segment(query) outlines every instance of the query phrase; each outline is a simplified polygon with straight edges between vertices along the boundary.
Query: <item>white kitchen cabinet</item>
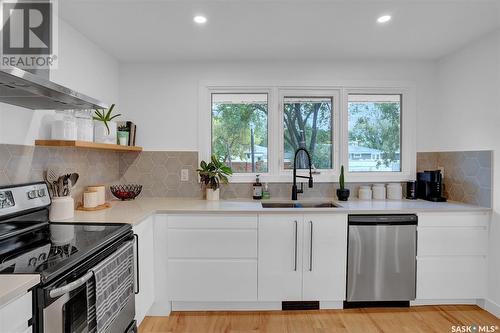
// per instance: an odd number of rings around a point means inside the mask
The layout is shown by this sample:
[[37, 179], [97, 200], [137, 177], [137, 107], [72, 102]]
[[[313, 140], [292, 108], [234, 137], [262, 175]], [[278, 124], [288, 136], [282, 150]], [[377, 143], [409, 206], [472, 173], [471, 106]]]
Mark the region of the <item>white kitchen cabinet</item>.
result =
[[342, 301], [345, 297], [345, 283], [347, 247], [347, 216], [343, 214], [318, 214], [305, 215], [267, 214], [259, 215], [259, 300], [264, 301], [310, 300], [329, 301]]
[[226, 302], [231, 301], [255, 301], [257, 297], [257, 267], [256, 260], [234, 259], [169, 259], [169, 270], [170, 298], [174, 301], [222, 301]]
[[151, 308], [155, 299], [155, 283], [154, 279], [155, 271], [154, 260], [155, 256], [154, 245], [154, 217], [150, 216], [145, 220], [133, 227], [134, 236], [136, 241], [135, 252], [136, 267], [135, 275], [136, 279], [135, 288], [136, 293], [135, 297], [136, 311], [136, 318], [138, 325], [140, 324]]
[[270, 214], [266, 215], [259, 215], [259, 265], [258, 274], [259, 300], [264, 301], [292, 301], [301, 300], [302, 296], [301, 290], [302, 282], [302, 252], [303, 218], [301, 215]]
[[347, 241], [347, 216], [342, 214], [313, 214], [304, 216], [304, 249], [303, 253], [304, 257], [303, 274], [303, 299], [324, 301], [335, 300], [343, 300], [345, 297], [346, 275]]
[[200, 302], [257, 301], [257, 214], [187, 214], [185, 215], [168, 215], [167, 243], [168, 263], [167, 278], [169, 291], [168, 296], [171, 301], [178, 302]]
[[27, 292], [21, 296], [0, 307], [0, 332], [17, 333], [23, 333], [32, 331], [32, 327], [28, 325], [29, 318], [32, 318], [32, 292]]
[[484, 212], [476, 213], [425, 213], [419, 214], [418, 231], [417, 262], [417, 300], [452, 300], [477, 299], [484, 298], [486, 294], [487, 278], [487, 267], [489, 214]]

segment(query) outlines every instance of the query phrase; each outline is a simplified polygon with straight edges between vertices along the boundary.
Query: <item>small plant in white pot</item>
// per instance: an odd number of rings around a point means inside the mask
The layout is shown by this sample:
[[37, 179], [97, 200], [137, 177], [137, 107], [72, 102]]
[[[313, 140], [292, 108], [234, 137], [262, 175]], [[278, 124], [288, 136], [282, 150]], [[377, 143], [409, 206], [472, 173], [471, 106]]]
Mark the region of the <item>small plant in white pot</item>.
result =
[[221, 183], [226, 184], [228, 183], [228, 176], [232, 175], [232, 170], [222, 162], [213, 154], [209, 163], [205, 161], [201, 161], [200, 168], [196, 170], [199, 173], [201, 184], [205, 187], [206, 191], [206, 200], [219, 200], [219, 189]]
[[108, 110], [100, 110], [96, 109], [93, 116], [94, 124], [94, 141], [99, 143], [117, 144], [117, 124], [112, 120], [122, 115], [121, 114], [111, 115], [114, 108], [116, 104], [112, 104]]

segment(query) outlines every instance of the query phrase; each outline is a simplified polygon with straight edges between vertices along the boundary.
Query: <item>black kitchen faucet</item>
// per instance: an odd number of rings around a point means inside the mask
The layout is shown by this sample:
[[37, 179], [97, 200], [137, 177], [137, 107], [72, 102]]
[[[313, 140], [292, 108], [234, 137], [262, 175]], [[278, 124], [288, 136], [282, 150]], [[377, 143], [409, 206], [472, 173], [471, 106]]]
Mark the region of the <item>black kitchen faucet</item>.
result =
[[[292, 195], [291, 199], [293, 200], [297, 200], [297, 194], [299, 193], [303, 193], [303, 183], [301, 183], [300, 189], [297, 189], [296, 178], [304, 178], [308, 179], [308, 187], [311, 188], [313, 187], [312, 168], [311, 157], [308, 151], [304, 148], [298, 148], [295, 153], [293, 167], [293, 176]], [[301, 176], [296, 174], [297, 168], [296, 163], [298, 154], [300, 151], [304, 151], [306, 153], [308, 162], [309, 170], [309, 177], [305, 176]]]

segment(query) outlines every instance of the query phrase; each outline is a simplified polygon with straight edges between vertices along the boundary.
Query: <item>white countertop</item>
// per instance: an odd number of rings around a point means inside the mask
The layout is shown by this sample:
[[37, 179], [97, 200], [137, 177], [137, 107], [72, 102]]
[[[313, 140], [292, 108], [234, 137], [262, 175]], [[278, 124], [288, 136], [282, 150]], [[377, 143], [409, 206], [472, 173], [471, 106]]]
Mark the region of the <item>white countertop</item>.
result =
[[0, 308], [11, 301], [25, 294], [28, 290], [36, 285], [40, 282], [40, 275], [36, 274], [15, 274], [10, 275], [0, 275]]
[[[369, 201], [353, 200], [345, 202], [338, 202], [327, 198], [299, 200], [299, 202], [317, 201], [322, 202], [333, 202], [341, 207], [334, 208], [262, 208], [261, 201], [247, 200], [226, 200], [214, 201], [165, 198], [141, 198], [131, 201], [111, 201], [112, 207], [104, 210], [91, 212], [75, 211], [74, 218], [58, 222], [115, 223], [122, 223], [137, 224], [153, 213], [168, 213], [172, 214], [179, 213], [239, 213], [306, 212], [320, 212], [352, 214], [373, 213], [373, 214], [390, 213], [451, 212], [467, 212], [490, 211], [491, 209], [472, 205], [453, 202], [439, 203], [420, 200], [401, 200], [395, 201], [389, 200], [379, 201], [373, 200]], [[289, 202], [289, 200], [279, 200], [271, 199], [267, 202]]]

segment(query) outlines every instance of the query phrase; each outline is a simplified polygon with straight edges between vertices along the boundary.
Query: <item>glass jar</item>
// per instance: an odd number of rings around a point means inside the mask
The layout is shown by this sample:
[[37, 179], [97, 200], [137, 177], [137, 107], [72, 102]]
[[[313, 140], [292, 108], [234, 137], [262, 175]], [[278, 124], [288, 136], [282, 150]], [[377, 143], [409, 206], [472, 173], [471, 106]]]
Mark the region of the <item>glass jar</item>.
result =
[[72, 110], [68, 110], [64, 111], [56, 111], [55, 118], [51, 124], [51, 140], [77, 140], [77, 131], [75, 118]]
[[92, 116], [92, 110], [76, 110], [75, 114], [77, 133], [77, 140], [84, 141], [93, 142], [94, 138], [94, 132]]

